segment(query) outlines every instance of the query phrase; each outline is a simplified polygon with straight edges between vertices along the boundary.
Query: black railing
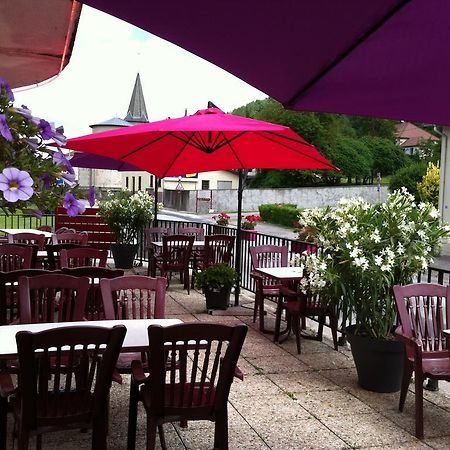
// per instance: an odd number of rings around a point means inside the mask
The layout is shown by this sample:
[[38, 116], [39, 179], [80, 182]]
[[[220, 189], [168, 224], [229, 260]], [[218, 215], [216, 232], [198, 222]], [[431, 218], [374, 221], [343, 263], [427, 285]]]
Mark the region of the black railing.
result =
[[7, 215], [3, 213], [0, 217], [0, 228], [28, 228], [32, 229], [36, 228], [41, 225], [47, 225], [54, 226], [54, 215], [45, 215], [40, 218], [39, 219], [33, 216], [29, 215], [11, 214]]

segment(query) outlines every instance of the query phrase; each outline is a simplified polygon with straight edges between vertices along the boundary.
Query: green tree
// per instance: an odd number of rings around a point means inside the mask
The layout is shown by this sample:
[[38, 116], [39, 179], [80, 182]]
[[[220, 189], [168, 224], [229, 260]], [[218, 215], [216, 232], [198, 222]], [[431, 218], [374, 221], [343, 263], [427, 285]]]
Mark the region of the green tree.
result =
[[389, 188], [391, 192], [399, 189], [404, 186], [411, 194], [415, 196], [416, 200], [420, 200], [420, 196], [418, 190], [418, 183], [421, 182], [427, 171], [427, 166], [425, 162], [419, 161], [420, 162], [415, 162], [401, 169], [394, 174], [391, 178]]
[[373, 160], [372, 173], [375, 174], [379, 172], [383, 175], [390, 175], [406, 165], [407, 163], [407, 157], [402, 148], [389, 139], [369, 136], [365, 136], [361, 140], [368, 148], [372, 155]]
[[396, 122], [390, 120], [367, 117], [357, 116], [349, 116], [348, 118], [350, 122], [356, 133], [356, 136], [359, 137], [369, 136], [383, 138], [387, 139], [393, 142], [395, 141], [395, 126]]

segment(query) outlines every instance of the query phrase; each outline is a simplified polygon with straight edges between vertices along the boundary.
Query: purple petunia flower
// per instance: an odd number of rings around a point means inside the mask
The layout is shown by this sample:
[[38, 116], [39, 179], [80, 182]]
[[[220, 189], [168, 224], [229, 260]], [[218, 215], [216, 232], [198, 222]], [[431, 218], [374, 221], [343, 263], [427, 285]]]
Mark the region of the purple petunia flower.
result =
[[4, 114], [0, 114], [0, 133], [6, 140], [11, 141], [13, 140], [13, 137], [11, 133], [10, 129], [6, 120], [6, 116]]
[[0, 77], [0, 92], [1, 94], [1, 90], [4, 89], [9, 100], [12, 102], [14, 101], [14, 95], [12, 91], [10, 86], [4, 78]]
[[43, 183], [43, 188], [47, 190], [51, 188], [51, 183], [50, 176], [46, 171], [45, 173], [41, 175], [40, 179]]
[[83, 214], [85, 211], [88, 205], [88, 204], [87, 200], [77, 200], [78, 204], [79, 212], [79, 214]]
[[41, 131], [41, 133], [42, 139], [47, 140], [51, 139], [53, 136], [53, 131], [51, 126], [50, 123], [43, 119], [40, 119], [38, 125]]
[[18, 200], [28, 200], [33, 195], [34, 191], [32, 187], [33, 181], [28, 172], [19, 170], [19, 169], [12, 167], [6, 167], [0, 175], [0, 190], [3, 191], [3, 195], [6, 201], [14, 203]]
[[59, 150], [53, 153], [53, 160], [55, 164], [66, 167], [68, 171], [71, 175], [75, 173], [71, 163], [70, 162], [65, 156], [62, 152], [63, 151]]
[[63, 126], [60, 126], [55, 129], [56, 130], [51, 129], [53, 133], [52, 138], [57, 145], [59, 146], [63, 146], [66, 144], [67, 140], [67, 139], [64, 135], [64, 130]]
[[37, 218], [40, 219], [43, 217], [43, 212], [41, 210], [37, 209], [33, 210], [31, 210], [31, 215], [32, 215]]
[[60, 176], [64, 183], [65, 183], [70, 187], [74, 187], [76, 184], [75, 178], [76, 178], [75, 174], [68, 173], [66, 172], [62, 172], [60, 175]]
[[27, 106], [23, 105], [19, 108], [16, 108], [16, 111], [22, 115], [24, 117], [29, 120], [32, 120], [33, 118], [32, 114], [30, 109], [27, 108]]
[[39, 142], [37, 138], [26, 138], [25, 140], [28, 144], [33, 150], [37, 150], [38, 146], [39, 146]]
[[72, 193], [68, 192], [67, 192], [64, 197], [63, 205], [66, 210], [69, 217], [73, 217], [78, 215], [80, 210], [79, 205], [77, 200]]
[[88, 190], [88, 198], [89, 204], [92, 208], [95, 204], [95, 188], [94, 186], [90, 186]]

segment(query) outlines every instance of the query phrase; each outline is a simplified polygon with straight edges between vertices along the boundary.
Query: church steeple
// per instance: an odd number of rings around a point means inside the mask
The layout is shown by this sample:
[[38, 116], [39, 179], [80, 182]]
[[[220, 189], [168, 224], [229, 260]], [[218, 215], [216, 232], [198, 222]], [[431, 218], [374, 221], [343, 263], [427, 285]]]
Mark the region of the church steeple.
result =
[[136, 79], [132, 95], [127, 114], [124, 120], [131, 122], [143, 123], [148, 122], [148, 117], [144, 98], [139, 74], [138, 72]]

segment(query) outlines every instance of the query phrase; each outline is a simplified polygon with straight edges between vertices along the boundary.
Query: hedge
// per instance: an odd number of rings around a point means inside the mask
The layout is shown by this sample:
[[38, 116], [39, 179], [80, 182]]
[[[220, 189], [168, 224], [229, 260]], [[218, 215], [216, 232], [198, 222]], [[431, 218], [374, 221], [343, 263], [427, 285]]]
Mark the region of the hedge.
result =
[[298, 217], [300, 210], [295, 204], [263, 204], [259, 206], [259, 213], [263, 221], [276, 224], [283, 225], [289, 227], [295, 227]]

